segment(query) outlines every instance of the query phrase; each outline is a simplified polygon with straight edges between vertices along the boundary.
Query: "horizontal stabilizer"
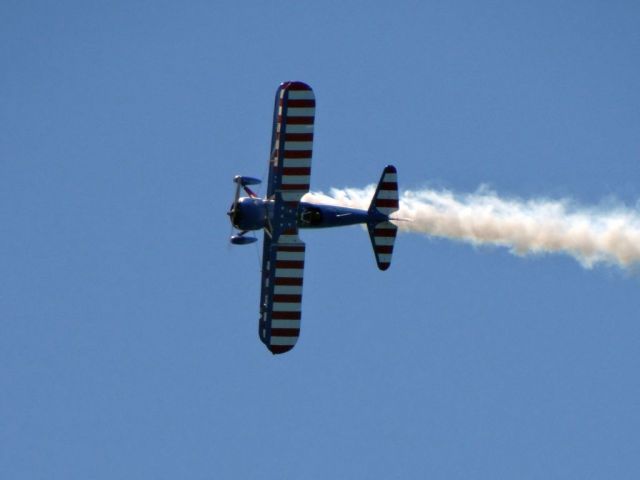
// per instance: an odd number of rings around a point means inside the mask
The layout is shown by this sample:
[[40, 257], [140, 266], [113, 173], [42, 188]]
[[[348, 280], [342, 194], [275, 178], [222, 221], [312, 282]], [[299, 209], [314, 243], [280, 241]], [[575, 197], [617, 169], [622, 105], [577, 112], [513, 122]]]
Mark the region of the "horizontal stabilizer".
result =
[[373, 249], [378, 267], [381, 270], [386, 270], [389, 268], [393, 251], [394, 243], [397, 232], [397, 227], [390, 222], [385, 221], [376, 224], [368, 223], [368, 229]]
[[378, 268], [381, 270], [387, 270], [390, 266], [393, 248], [397, 232], [397, 227], [389, 221], [389, 215], [398, 210], [399, 204], [397, 178], [397, 171], [394, 166], [388, 165], [384, 169], [369, 208], [369, 213], [371, 220], [367, 225]]

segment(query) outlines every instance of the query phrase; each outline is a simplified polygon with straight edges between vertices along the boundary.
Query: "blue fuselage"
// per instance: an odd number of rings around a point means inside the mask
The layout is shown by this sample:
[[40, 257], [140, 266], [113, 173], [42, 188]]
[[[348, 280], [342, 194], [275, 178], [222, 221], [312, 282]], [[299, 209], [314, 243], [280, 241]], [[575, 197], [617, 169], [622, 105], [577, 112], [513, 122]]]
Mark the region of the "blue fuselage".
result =
[[[296, 216], [298, 228], [323, 228], [343, 226], [366, 223], [385, 221], [388, 217], [376, 211], [369, 212], [364, 210], [321, 204], [315, 204], [300, 202], [298, 208]], [[238, 200], [236, 213], [232, 219], [232, 224], [238, 229], [244, 231], [259, 230], [269, 226], [269, 222], [273, 217], [274, 201], [248, 197], [243, 197]]]

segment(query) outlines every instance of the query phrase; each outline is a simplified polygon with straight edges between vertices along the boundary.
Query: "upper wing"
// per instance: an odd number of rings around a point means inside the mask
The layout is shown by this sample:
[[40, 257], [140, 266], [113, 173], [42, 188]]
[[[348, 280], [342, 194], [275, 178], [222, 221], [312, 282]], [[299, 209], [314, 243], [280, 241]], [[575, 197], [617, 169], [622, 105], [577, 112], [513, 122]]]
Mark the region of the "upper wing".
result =
[[299, 336], [300, 327], [305, 245], [298, 237], [296, 229], [286, 229], [276, 238], [270, 238], [266, 232], [263, 253], [262, 284], [261, 288], [259, 334], [262, 341], [273, 354], [285, 353], [293, 348]]
[[302, 82], [286, 82], [280, 85], [276, 93], [267, 197], [274, 202], [269, 227], [265, 232], [263, 249], [259, 333], [261, 339], [273, 354], [279, 354], [291, 350], [299, 337], [300, 325], [305, 246], [298, 236], [297, 221], [297, 209], [300, 199], [309, 190], [315, 110], [315, 99], [312, 89]]
[[280, 193], [284, 202], [291, 203], [297, 203], [304, 194], [308, 192], [310, 179], [315, 109], [315, 97], [311, 87], [301, 82], [286, 82], [280, 85], [276, 93], [271, 148], [270, 163], [267, 196], [271, 199], [275, 199], [276, 194]]

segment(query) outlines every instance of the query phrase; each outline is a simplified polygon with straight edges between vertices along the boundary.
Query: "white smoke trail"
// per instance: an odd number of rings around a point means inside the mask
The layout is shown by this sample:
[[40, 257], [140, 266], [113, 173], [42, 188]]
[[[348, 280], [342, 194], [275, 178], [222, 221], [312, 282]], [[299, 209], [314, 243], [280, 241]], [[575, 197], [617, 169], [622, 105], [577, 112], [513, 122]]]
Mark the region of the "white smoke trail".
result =
[[[581, 208], [566, 200], [555, 201], [543, 199], [525, 201], [500, 198], [493, 192], [481, 187], [476, 193], [460, 195], [447, 191], [424, 190], [403, 192], [400, 197], [400, 209], [393, 217], [409, 220], [395, 222], [401, 231], [421, 233], [428, 236], [441, 237], [463, 241], [476, 245], [494, 245], [507, 247], [516, 255], [551, 253], [564, 253], [572, 256], [588, 269], [599, 263], [613, 264], [626, 268], [640, 262], [640, 212], [623, 207], [615, 207], [605, 211], [601, 208]], [[376, 187], [372, 185], [364, 189], [332, 189], [330, 197], [320, 193], [310, 193], [303, 200], [310, 202], [330, 203], [353, 208], [367, 209]]]

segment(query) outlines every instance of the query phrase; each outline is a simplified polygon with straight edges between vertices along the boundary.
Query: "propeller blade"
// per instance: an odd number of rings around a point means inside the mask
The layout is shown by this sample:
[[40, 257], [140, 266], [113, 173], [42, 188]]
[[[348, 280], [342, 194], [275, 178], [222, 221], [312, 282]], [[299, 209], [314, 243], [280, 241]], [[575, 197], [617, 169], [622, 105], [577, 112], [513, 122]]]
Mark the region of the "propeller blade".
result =
[[238, 176], [235, 176], [233, 181], [243, 186], [252, 185], [256, 185], [261, 183], [261, 180], [251, 177], [236, 175]]
[[231, 244], [238, 245], [244, 245], [256, 242], [258, 238], [254, 237], [248, 237], [241, 235], [233, 235], [230, 239]]
[[239, 198], [241, 185], [238, 181], [237, 184], [235, 193], [234, 198], [234, 200], [230, 209], [227, 213], [230, 217], [231, 223], [235, 225], [235, 220], [237, 208], [237, 206]]

